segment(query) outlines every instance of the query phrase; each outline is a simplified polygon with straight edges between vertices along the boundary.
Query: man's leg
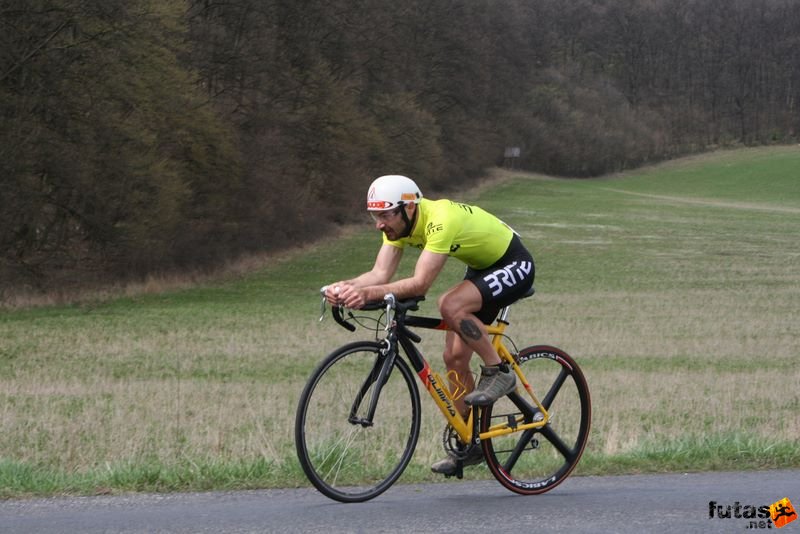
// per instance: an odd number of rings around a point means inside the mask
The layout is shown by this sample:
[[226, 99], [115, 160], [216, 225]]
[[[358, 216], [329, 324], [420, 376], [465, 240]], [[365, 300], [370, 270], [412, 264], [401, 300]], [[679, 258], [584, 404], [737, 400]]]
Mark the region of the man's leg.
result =
[[[461, 338], [455, 331], [447, 331], [446, 336], [446, 342], [443, 357], [445, 365], [448, 371], [454, 371], [457, 375], [458, 384], [450, 380], [451, 392], [463, 386], [468, 394], [473, 391], [475, 386], [474, 379], [469, 365], [473, 351]], [[448, 475], [454, 475], [457, 470], [457, 460], [448, 453], [445, 458], [434, 463], [431, 467], [433, 472]], [[483, 462], [483, 456], [481, 448], [477, 446], [472, 448], [468, 456], [463, 459], [463, 467]], [[454, 405], [462, 416], [466, 416], [470, 409], [464, 401], [464, 395], [454, 401]]]
[[486, 327], [473, 313], [481, 309], [483, 300], [479, 290], [472, 282], [465, 280], [444, 294], [439, 300], [439, 309], [446, 324], [457, 333], [462, 341], [472, 350], [478, 353], [485, 365], [482, 369], [481, 379], [476, 390], [464, 397], [464, 403], [471, 405], [487, 405], [512, 391], [516, 385], [516, 377], [502, 361], [489, 340]]
[[[460, 337], [459, 335], [452, 331], [446, 332], [446, 343], [443, 358], [448, 374], [451, 371], [455, 372], [458, 382], [450, 381], [450, 391], [455, 391], [463, 387], [465, 390], [465, 394], [472, 392], [475, 386], [474, 378], [470, 369], [470, 362], [473, 351]], [[464, 402], [462, 394], [454, 403], [456, 408], [463, 417], [468, 413], [469, 409]]]
[[461, 339], [469, 348], [480, 356], [486, 366], [498, 365], [502, 361], [492, 346], [487, 334], [486, 326], [473, 314], [481, 309], [483, 303], [481, 294], [478, 289], [472, 282], [465, 280], [442, 295], [439, 300], [439, 310], [446, 324], [459, 335]]

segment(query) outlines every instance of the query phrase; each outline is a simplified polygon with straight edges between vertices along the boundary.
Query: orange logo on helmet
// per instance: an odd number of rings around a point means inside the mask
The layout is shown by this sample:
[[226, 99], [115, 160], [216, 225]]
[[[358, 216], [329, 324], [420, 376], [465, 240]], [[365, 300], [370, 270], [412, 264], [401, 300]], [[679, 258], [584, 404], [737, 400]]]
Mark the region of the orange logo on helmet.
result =
[[401, 196], [401, 200], [405, 200], [403, 201], [410, 200], [416, 200], [417, 196], [413, 193], [403, 193]]
[[368, 201], [367, 204], [367, 208], [370, 209], [380, 209], [389, 208], [391, 207], [391, 203], [386, 201]]

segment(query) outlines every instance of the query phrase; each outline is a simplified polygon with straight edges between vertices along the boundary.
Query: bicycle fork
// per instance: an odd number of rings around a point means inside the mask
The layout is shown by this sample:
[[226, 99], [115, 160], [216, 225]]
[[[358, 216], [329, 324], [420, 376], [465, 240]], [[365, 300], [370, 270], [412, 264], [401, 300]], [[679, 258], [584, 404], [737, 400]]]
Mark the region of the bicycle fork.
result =
[[[368, 427], [373, 425], [373, 421], [381, 391], [388, 380], [392, 371], [397, 354], [396, 345], [388, 341], [384, 340], [386, 347], [380, 349], [372, 369], [368, 374], [353, 402], [348, 419], [351, 424], [357, 424], [363, 427]], [[365, 397], [370, 390], [372, 388], [366, 415], [363, 417], [359, 417], [359, 410]]]

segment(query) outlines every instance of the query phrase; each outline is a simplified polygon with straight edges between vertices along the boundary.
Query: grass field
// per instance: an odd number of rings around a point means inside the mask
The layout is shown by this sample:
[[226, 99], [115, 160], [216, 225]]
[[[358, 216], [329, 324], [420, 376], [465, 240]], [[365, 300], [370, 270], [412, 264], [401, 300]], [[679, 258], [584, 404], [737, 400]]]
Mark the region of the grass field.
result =
[[[800, 147], [782, 147], [721, 152], [689, 158], [618, 176], [589, 180], [571, 180], [497, 171], [486, 184], [460, 197], [494, 212], [519, 231], [537, 259], [537, 296], [514, 307], [510, 332], [519, 344], [552, 343], [572, 354], [584, 368], [593, 396], [593, 427], [587, 451], [575, 474], [800, 467]], [[283, 257], [258, 271], [195, 287], [152, 293], [144, 287], [119, 297], [87, 297], [72, 305], [20, 307], [7, 304], [0, 314], [0, 497], [40, 494], [188, 490], [308, 485], [295, 458], [293, 439], [294, 412], [302, 385], [317, 362], [337, 345], [358, 339], [328, 319], [319, 324], [317, 288], [328, 282], [358, 273], [371, 266], [380, 239], [365, 217], [364, 228]], [[442, 420], [431, 400], [423, 398], [425, 420], [417, 452], [401, 482], [432, 480], [427, 466], [441, 455]], [[422, 347], [432, 365], [441, 371], [441, 337], [427, 332]], [[463, 269], [452, 259], [432, 292], [433, 297], [460, 277]], [[472, 467], [467, 478], [489, 478], [488, 469]], [[415, 254], [409, 253], [401, 268], [411, 271]], [[422, 309], [435, 314], [432, 297]]]

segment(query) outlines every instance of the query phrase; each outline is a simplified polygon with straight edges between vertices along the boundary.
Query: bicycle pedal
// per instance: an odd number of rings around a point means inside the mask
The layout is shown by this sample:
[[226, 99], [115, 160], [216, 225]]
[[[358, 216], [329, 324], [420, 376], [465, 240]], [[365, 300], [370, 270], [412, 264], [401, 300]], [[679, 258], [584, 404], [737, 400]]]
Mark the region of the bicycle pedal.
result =
[[462, 479], [463, 477], [463, 466], [460, 460], [457, 464], [456, 469], [454, 472], [450, 473], [444, 473], [445, 478], [448, 479], [452, 477], [456, 477], [458, 479]]
[[458, 479], [462, 479], [463, 477], [463, 471], [464, 470], [456, 468], [458, 469], [455, 472], [451, 473], [444, 473], [444, 477], [447, 479], [454, 477]]

